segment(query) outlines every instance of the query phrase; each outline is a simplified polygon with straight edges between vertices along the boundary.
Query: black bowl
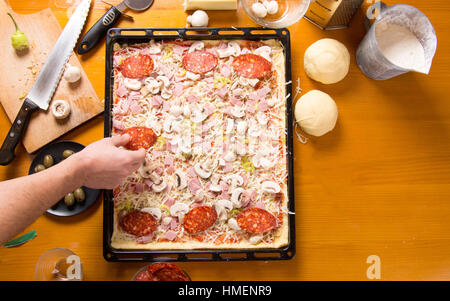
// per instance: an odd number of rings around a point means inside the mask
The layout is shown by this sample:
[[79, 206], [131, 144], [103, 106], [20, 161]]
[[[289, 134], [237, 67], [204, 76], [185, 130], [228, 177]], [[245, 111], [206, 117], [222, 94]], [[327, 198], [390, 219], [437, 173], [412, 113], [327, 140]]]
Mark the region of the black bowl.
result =
[[[43, 164], [43, 160], [46, 155], [52, 155], [55, 165], [64, 160], [63, 154], [64, 150], [71, 150], [75, 152], [81, 151], [85, 146], [81, 144], [73, 141], [59, 141], [47, 145], [41, 149], [33, 160], [29, 169], [29, 174], [35, 173], [34, 168], [39, 164]], [[86, 210], [96, 202], [101, 190], [89, 188], [84, 186], [82, 188], [85, 193], [85, 199], [83, 203], [75, 202], [73, 206], [68, 206], [65, 204], [63, 199], [47, 210], [47, 213], [57, 216], [72, 216], [80, 213]]]

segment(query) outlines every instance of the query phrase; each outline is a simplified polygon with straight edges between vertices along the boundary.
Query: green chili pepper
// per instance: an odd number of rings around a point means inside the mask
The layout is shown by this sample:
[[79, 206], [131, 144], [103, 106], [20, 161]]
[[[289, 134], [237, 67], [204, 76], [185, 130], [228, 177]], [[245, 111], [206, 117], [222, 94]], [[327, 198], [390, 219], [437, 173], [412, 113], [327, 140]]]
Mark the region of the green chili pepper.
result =
[[15, 26], [16, 31], [11, 37], [11, 43], [13, 48], [20, 51], [23, 50], [27, 49], [29, 46], [28, 40], [26, 35], [21, 31], [19, 29], [17, 24], [14, 19], [10, 13], [6, 13], [9, 15], [13, 22]]

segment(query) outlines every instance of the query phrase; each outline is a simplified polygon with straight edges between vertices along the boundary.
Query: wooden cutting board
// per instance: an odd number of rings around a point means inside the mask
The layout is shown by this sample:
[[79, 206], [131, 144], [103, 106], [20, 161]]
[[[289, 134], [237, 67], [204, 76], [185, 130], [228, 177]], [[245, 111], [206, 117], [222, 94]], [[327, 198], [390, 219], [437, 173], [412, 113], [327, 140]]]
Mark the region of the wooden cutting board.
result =
[[[12, 12], [5, 0], [0, 0], [0, 28], [2, 28], [2, 35], [0, 35], [0, 47], [1, 51], [0, 60], [0, 101], [10, 121], [14, 120], [22, 104], [23, 98], [27, 94], [45, 61], [58, 38], [62, 30], [56, 18], [50, 9], [46, 9], [37, 13], [26, 15], [20, 15]], [[27, 152], [32, 153], [76, 127], [102, 112], [104, 107], [83, 69], [76, 55], [73, 53], [69, 60], [69, 64], [80, 68], [82, 75], [80, 82], [70, 84], [62, 78], [52, 100], [62, 99], [67, 100], [71, 107], [71, 115], [64, 120], [56, 120], [49, 110], [45, 111], [40, 110], [34, 113], [22, 141]], [[30, 45], [29, 51], [23, 54], [19, 54], [11, 47], [11, 36], [16, 31], [11, 19], [6, 15], [7, 11], [11, 13], [15, 19], [21, 31], [27, 35]], [[9, 129], [0, 129], [0, 145]]]

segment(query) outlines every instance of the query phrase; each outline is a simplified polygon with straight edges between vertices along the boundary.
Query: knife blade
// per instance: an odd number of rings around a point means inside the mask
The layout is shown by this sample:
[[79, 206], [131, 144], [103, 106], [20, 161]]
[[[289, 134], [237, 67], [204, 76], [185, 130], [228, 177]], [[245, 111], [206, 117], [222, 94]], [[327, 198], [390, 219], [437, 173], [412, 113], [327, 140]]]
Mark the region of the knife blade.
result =
[[91, 0], [83, 0], [78, 6], [64, 28], [55, 45], [51, 51], [34, 84], [25, 99], [4, 141], [0, 150], [0, 165], [8, 165], [15, 157], [14, 151], [25, 131], [27, 127], [32, 113], [40, 109], [47, 110], [50, 102], [61, 78], [64, 68], [71, 55], [83, 28], [90, 9]]

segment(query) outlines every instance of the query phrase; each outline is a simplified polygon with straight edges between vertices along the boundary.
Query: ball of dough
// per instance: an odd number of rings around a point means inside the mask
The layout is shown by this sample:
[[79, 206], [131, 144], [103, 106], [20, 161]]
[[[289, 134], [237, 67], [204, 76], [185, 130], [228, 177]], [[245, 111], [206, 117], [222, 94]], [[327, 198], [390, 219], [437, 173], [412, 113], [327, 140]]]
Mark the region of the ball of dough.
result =
[[319, 40], [311, 45], [306, 51], [304, 57], [304, 67], [307, 74], [312, 79], [325, 84], [331, 84], [336, 83], [345, 78], [349, 70], [350, 60], [350, 55], [345, 45], [336, 40], [327, 38]]
[[296, 104], [295, 109], [295, 117], [297, 122], [304, 131], [309, 134], [315, 136], [321, 136], [333, 130], [336, 124], [338, 116], [338, 110], [335, 101], [327, 94], [318, 90], [312, 90], [301, 97]]

